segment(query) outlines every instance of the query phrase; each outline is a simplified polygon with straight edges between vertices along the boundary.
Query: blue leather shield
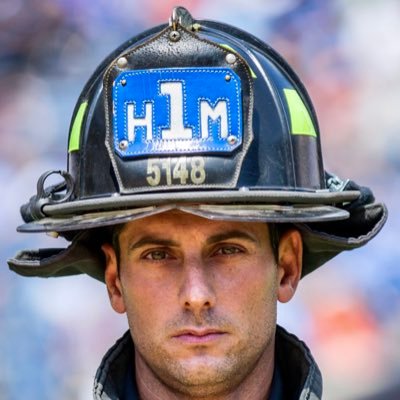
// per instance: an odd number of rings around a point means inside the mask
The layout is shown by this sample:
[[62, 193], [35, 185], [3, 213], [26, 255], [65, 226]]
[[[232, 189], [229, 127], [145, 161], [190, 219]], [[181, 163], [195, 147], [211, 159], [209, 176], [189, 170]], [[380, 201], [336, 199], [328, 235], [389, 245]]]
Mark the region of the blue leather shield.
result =
[[167, 153], [171, 155], [185, 153], [230, 153], [242, 144], [242, 112], [241, 83], [239, 78], [231, 69], [219, 67], [165, 68], [122, 72], [115, 81], [113, 91], [114, 119], [114, 149], [121, 158], [131, 158], [142, 156], [161, 155]]

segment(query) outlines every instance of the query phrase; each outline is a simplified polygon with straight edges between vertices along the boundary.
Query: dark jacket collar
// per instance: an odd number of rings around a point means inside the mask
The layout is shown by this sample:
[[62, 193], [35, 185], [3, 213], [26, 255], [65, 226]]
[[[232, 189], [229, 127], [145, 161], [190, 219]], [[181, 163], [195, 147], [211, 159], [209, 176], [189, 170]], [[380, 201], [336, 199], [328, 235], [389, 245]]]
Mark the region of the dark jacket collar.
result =
[[318, 400], [322, 398], [322, 377], [319, 369], [310, 351], [304, 342], [300, 340], [294, 335], [289, 333], [283, 328], [278, 326], [276, 336], [276, 361], [281, 372], [284, 389], [283, 399], [304, 400]]
[[[282, 399], [287, 400], [318, 400], [322, 398], [322, 378], [319, 369], [306, 345], [295, 336], [278, 326], [276, 336], [276, 356], [283, 392]], [[128, 330], [107, 353], [104, 357], [96, 373], [93, 394], [94, 400], [134, 400], [132, 399], [125, 399], [126, 387], [126, 380], [127, 372], [131, 367], [134, 354], [134, 349], [132, 340]], [[140, 398], [135, 394], [136, 388], [133, 387], [134, 397]]]

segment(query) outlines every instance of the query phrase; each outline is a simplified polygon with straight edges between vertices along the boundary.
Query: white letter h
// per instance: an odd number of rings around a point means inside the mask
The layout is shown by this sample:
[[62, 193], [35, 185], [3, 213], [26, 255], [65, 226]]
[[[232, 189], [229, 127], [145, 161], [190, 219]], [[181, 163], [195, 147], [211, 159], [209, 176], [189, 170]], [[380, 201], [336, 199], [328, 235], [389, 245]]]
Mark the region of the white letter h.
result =
[[130, 142], [134, 141], [135, 137], [135, 127], [146, 127], [146, 140], [151, 141], [153, 137], [152, 125], [153, 117], [152, 102], [145, 102], [145, 114], [143, 118], [135, 118], [135, 103], [131, 103], [127, 105], [127, 119], [128, 141]]

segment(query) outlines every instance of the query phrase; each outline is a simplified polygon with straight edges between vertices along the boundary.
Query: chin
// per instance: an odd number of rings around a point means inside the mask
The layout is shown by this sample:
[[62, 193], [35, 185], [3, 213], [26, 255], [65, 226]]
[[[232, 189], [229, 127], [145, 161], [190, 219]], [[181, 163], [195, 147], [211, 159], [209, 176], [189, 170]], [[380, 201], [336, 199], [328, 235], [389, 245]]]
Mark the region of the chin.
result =
[[203, 395], [216, 392], [226, 391], [228, 387], [233, 386], [239, 374], [237, 368], [238, 362], [230, 359], [206, 356], [201, 357], [195, 357], [187, 360], [176, 361], [170, 364], [170, 374], [179, 387], [179, 391], [199, 395]]

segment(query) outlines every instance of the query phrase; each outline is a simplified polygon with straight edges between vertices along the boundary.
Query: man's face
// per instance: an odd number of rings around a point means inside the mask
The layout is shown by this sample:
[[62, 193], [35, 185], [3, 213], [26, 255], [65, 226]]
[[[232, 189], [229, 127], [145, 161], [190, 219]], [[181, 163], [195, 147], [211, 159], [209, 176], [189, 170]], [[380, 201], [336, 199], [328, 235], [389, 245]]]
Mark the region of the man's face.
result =
[[262, 364], [264, 369], [273, 369], [274, 341], [276, 318], [276, 305], [286, 272], [277, 263], [271, 249], [268, 226], [264, 223], [213, 221], [177, 211], [172, 211], [131, 222], [124, 227], [119, 237], [120, 251], [119, 274], [116, 265], [117, 261], [113, 249], [107, 245], [103, 247], [107, 260], [106, 280], [112, 304], [116, 311], [127, 313], [130, 329], [135, 345], [137, 368], [147, 368], [164, 385], [182, 392], [213, 390], [228, 391], [230, 386], [237, 385]]

